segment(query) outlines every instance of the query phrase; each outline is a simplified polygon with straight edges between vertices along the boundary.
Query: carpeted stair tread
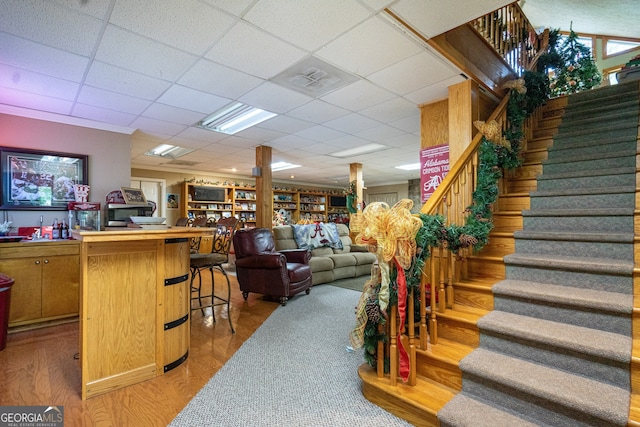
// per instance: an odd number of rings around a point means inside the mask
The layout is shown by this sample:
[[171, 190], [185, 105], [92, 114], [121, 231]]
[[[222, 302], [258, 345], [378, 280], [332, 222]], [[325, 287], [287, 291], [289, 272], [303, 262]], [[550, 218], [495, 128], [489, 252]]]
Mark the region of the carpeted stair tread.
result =
[[582, 412], [612, 425], [625, 426], [629, 409], [629, 391], [624, 389], [559, 370], [480, 348], [478, 348], [460, 362], [460, 366], [465, 375], [469, 375], [476, 378], [476, 382], [480, 382], [491, 387], [492, 383], [499, 387], [504, 387], [533, 400], [547, 400], [570, 410]]
[[494, 285], [492, 289], [494, 294], [546, 302], [562, 305], [570, 305], [584, 309], [585, 308], [601, 311], [606, 311], [614, 313], [631, 314], [633, 309], [633, 300], [631, 294], [625, 294], [600, 290], [586, 289], [519, 280], [514, 280], [506, 279]]
[[561, 144], [555, 144], [548, 148], [547, 150], [550, 156], [552, 156], [558, 153], [576, 150], [594, 148], [594, 147], [603, 149], [622, 144], [633, 144], [636, 140], [631, 136], [622, 135], [616, 136], [600, 135], [600, 136], [591, 137], [578, 140], [572, 142], [566, 141]]
[[543, 166], [553, 164], [565, 164], [595, 160], [610, 159], [623, 158], [627, 158], [636, 154], [636, 148], [617, 151], [611, 151], [596, 153], [592, 153], [580, 155], [573, 155], [569, 157], [561, 156], [550, 157], [542, 161]]
[[545, 197], [568, 196], [587, 195], [608, 194], [631, 193], [635, 193], [635, 186], [626, 186], [610, 187], [580, 188], [570, 189], [546, 190], [538, 190], [530, 193], [530, 197]]
[[605, 208], [583, 209], [559, 209], [546, 209], [526, 210], [522, 211], [522, 217], [559, 216], [568, 216], [566, 217], [575, 216], [579, 217], [590, 216], [632, 216], [634, 213], [634, 208]]
[[506, 265], [515, 265], [535, 267], [545, 266], [550, 269], [576, 271], [603, 274], [618, 275], [623, 276], [630, 275], [633, 271], [634, 265], [633, 261], [629, 261], [609, 258], [596, 258], [574, 257], [538, 254], [522, 254], [514, 253], [505, 256], [504, 261]]
[[609, 168], [593, 170], [573, 171], [562, 172], [546, 173], [546, 172], [542, 175], [538, 176], [537, 180], [553, 180], [565, 178], [585, 177], [594, 176], [610, 175], [627, 174], [635, 174], [635, 167], [623, 167], [621, 168]]
[[458, 426], [489, 427], [545, 427], [549, 426], [536, 421], [503, 407], [497, 407], [482, 400], [466, 394], [463, 392], [458, 394], [442, 409], [438, 413], [438, 417], [441, 427]]
[[515, 239], [538, 240], [549, 240], [556, 241], [560, 240], [586, 242], [598, 242], [621, 243], [633, 243], [634, 239], [633, 233], [622, 233], [608, 232], [604, 233], [592, 232], [572, 232], [552, 230], [542, 231], [535, 231], [521, 230], [514, 232]]
[[[616, 103], [608, 104], [597, 103], [599, 104], [592, 106], [588, 109], [588, 113], [595, 115], [611, 115], [615, 116], [620, 114], [619, 110], [624, 108], [637, 107], [638, 102], [637, 97], [632, 94], [630, 94], [623, 98], [616, 97]], [[574, 115], [577, 120], [584, 118], [584, 106], [578, 108], [574, 105], [566, 109], [563, 116], [563, 120], [569, 119], [573, 122]]]
[[632, 338], [623, 335], [594, 329], [525, 316], [517, 314], [499, 311], [493, 311], [478, 321], [478, 326], [483, 333], [501, 334], [507, 336], [512, 340], [517, 339], [523, 340], [547, 347], [553, 347], [563, 353], [576, 352], [593, 357], [625, 363], [629, 363], [631, 359]]
[[571, 129], [554, 136], [554, 141], [558, 141], [569, 140], [575, 137], [594, 137], [595, 134], [597, 137], [606, 135], [610, 133], [616, 136], [624, 135], [633, 130], [633, 125], [622, 126], [616, 123], [608, 124], [610, 123], [605, 123], [596, 130], [590, 129]]

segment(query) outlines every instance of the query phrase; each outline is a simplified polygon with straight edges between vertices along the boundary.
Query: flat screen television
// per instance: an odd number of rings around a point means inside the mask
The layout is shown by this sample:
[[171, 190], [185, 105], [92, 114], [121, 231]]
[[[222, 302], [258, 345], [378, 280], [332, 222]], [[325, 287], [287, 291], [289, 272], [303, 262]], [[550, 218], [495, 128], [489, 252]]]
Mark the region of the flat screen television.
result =
[[203, 186], [195, 186], [193, 193], [193, 197], [192, 197], [194, 201], [203, 201], [226, 202], [226, 189], [224, 188], [213, 187]]
[[346, 196], [330, 196], [330, 206], [335, 207], [345, 207], [346, 205]]

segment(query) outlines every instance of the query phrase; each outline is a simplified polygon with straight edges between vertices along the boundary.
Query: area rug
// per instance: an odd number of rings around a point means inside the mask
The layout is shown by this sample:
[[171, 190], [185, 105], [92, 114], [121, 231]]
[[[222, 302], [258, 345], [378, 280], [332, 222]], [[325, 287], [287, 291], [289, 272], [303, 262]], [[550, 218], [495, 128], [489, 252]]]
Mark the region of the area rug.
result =
[[364, 361], [362, 350], [352, 351], [347, 335], [355, 323], [354, 310], [361, 293], [332, 286], [314, 286], [309, 295], [298, 295], [289, 300], [286, 306], [280, 306], [273, 313], [198, 393], [171, 423], [172, 427], [215, 425], [226, 426], [352, 426], [356, 425], [387, 426], [407, 426], [411, 425], [364, 399], [361, 390], [361, 381], [357, 373], [358, 368]]
[[[359, 277], [351, 278], [347, 278], [338, 280], [331, 282], [325, 284], [346, 289], [354, 290], [360, 292], [362, 292], [365, 283], [370, 279], [370, 275], [364, 275]], [[321, 284], [317, 286], [322, 286]]]

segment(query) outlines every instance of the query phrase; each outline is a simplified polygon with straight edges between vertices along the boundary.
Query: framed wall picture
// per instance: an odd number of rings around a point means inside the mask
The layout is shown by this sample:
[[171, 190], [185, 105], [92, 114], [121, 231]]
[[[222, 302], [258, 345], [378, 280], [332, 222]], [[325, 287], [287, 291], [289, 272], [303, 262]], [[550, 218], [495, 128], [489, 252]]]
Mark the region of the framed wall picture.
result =
[[66, 210], [69, 202], [75, 201], [74, 184], [88, 185], [88, 156], [84, 155], [7, 147], [0, 147], [0, 180], [1, 202], [0, 209], [13, 210], [30, 210], [35, 209], [58, 210]]
[[139, 205], [147, 205], [147, 201], [142, 189], [138, 188], [125, 187], [121, 187], [121, 191], [126, 204]]

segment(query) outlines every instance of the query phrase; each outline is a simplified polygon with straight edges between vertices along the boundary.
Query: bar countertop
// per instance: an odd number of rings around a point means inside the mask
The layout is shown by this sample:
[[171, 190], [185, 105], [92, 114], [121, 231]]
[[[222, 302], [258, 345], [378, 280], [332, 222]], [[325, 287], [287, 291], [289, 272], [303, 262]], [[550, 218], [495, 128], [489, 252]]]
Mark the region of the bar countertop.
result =
[[115, 241], [144, 240], [165, 239], [185, 237], [200, 237], [204, 235], [213, 234], [215, 229], [211, 228], [191, 227], [165, 226], [152, 226], [154, 227], [134, 228], [123, 227], [121, 228], [112, 228], [102, 231], [84, 231], [72, 230], [72, 237], [83, 242], [98, 242]]

